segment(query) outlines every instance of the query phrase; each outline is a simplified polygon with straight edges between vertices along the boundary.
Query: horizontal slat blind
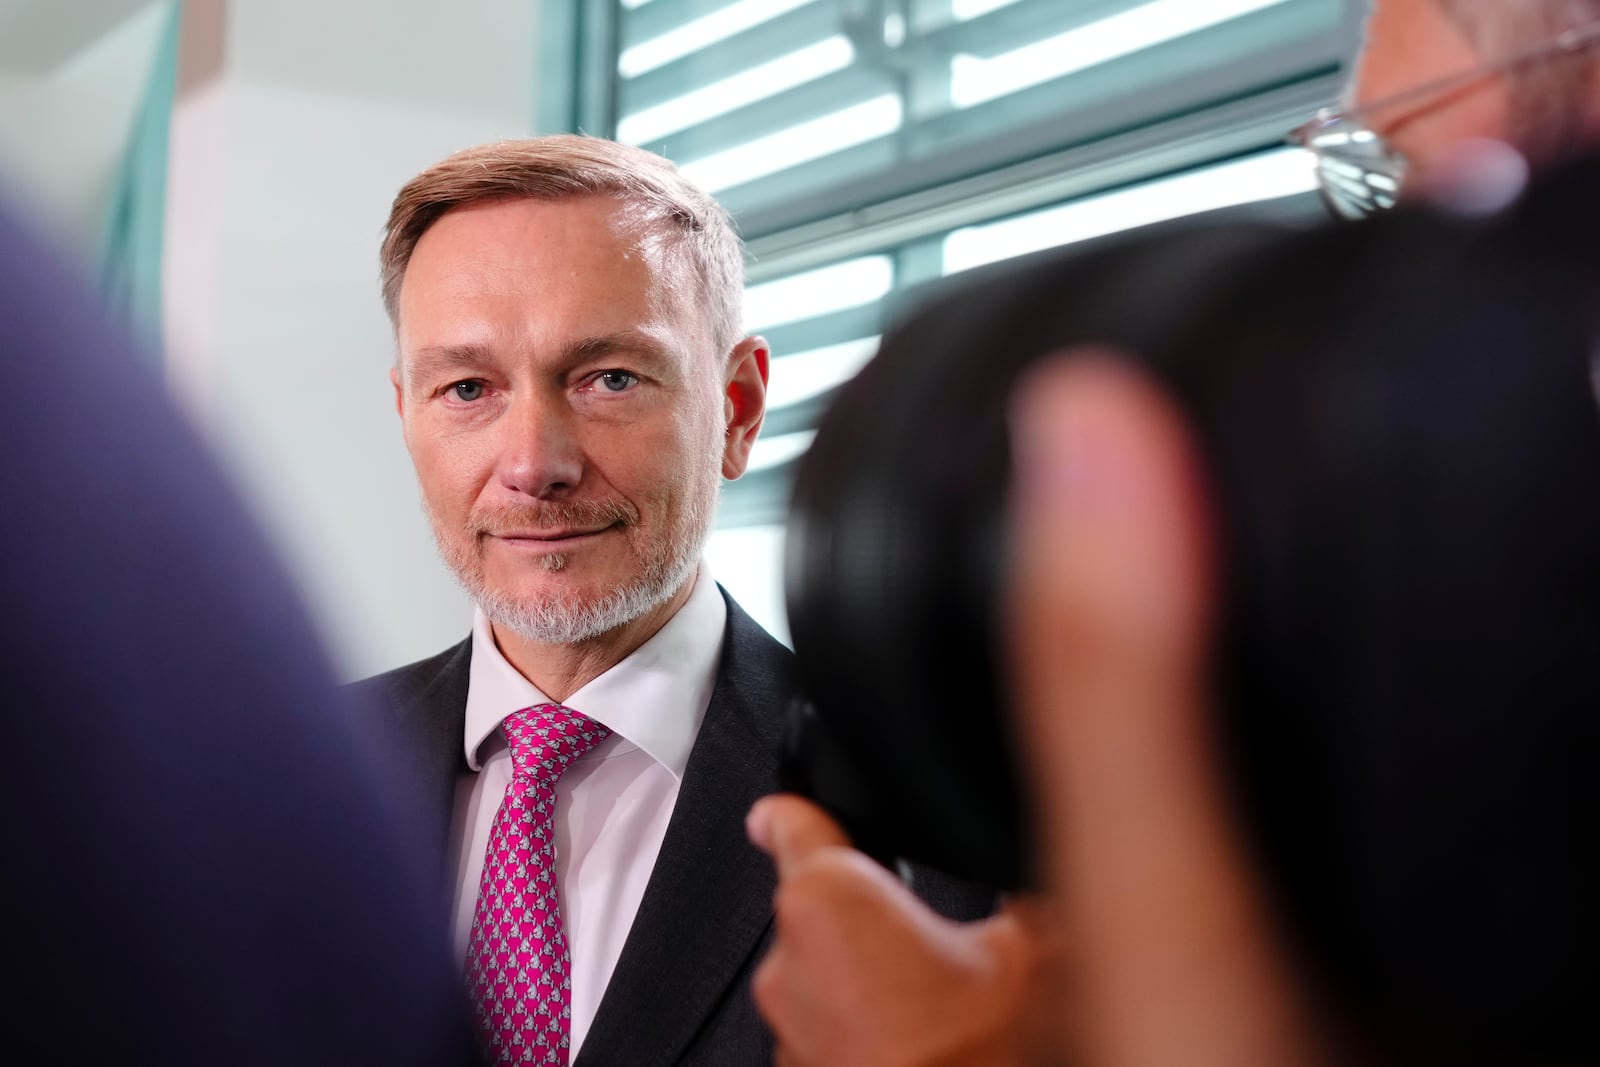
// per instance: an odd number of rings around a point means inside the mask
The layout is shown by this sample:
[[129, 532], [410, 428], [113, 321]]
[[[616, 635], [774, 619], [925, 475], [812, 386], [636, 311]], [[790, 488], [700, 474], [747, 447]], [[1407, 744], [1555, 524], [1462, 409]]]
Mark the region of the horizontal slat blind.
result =
[[[948, 273], [1133, 226], [1231, 205], [1274, 202], [1279, 213], [1315, 212], [1309, 165], [1299, 150], [1282, 147], [1283, 134], [1335, 95], [1350, 17], [1345, 0], [621, 0], [615, 10], [615, 128], [608, 133], [664, 154], [734, 211], [750, 251], [747, 327], [768, 337], [774, 351], [769, 414], [750, 474], [726, 487], [718, 527], [768, 555], [752, 565], [772, 571], [793, 466], [831, 396], [869, 357], [891, 311], [910, 290]], [[747, 588], [741, 599], [777, 599], [775, 571], [764, 596]]]

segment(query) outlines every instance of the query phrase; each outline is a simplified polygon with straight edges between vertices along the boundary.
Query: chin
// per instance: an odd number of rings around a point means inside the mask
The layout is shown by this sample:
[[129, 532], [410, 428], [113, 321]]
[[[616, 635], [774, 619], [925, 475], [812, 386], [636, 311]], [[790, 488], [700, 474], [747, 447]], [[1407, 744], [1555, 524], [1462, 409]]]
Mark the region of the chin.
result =
[[474, 598], [489, 619], [528, 640], [543, 644], [570, 645], [592, 640], [619, 629], [646, 615], [670, 599], [675, 589], [662, 589], [643, 582], [635, 582], [629, 585], [599, 590], [487, 591], [475, 594]]

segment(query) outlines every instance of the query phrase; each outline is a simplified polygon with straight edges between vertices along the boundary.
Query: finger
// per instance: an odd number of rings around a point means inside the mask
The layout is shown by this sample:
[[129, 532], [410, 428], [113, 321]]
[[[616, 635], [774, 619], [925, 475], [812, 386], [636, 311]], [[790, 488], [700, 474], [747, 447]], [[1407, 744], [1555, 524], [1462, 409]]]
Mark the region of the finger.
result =
[[746, 820], [747, 833], [751, 841], [773, 858], [780, 881], [791, 875], [795, 868], [822, 850], [850, 846], [849, 837], [837, 823], [815, 804], [792, 794], [780, 794], [763, 798], [753, 806]]
[[751, 984], [752, 997], [759, 1013], [781, 1042], [788, 1030], [787, 1006], [784, 995], [789, 964], [784, 941], [780, 934], [753, 974]]
[[1014, 401], [1013, 602], [1023, 668], [1044, 683], [1078, 686], [1115, 679], [1118, 693], [1133, 683], [1139, 692], [1187, 693], [1199, 671], [1211, 591], [1209, 525], [1200, 467], [1175, 409], [1155, 385], [1114, 352], [1090, 349], [1045, 364], [1020, 384]]
[[1098, 1057], [1107, 1062], [1267, 1063], [1286, 1054], [1282, 965], [1224, 798], [1210, 733], [1205, 666], [1212, 596], [1211, 528], [1199, 459], [1176, 409], [1153, 383], [1113, 353], [1080, 351], [1042, 367], [1023, 384], [1013, 411], [1016, 465], [1008, 606], [1019, 710], [1028, 739], [1052, 881], [1063, 889]]
[[1019, 710], [1031, 730], [1046, 829], [1074, 843], [1058, 857], [1070, 866], [1056, 873], [1078, 894], [1102, 886], [1107, 894], [1154, 891], [1183, 877], [1195, 829], [1224, 820], [1209, 769], [1209, 744], [1202, 702], [1206, 621], [1210, 598], [1208, 523], [1197, 462], [1175, 410], [1153, 385], [1113, 352], [1081, 351], [1047, 364], [1022, 384], [1013, 412], [1016, 464], [1009, 613]]

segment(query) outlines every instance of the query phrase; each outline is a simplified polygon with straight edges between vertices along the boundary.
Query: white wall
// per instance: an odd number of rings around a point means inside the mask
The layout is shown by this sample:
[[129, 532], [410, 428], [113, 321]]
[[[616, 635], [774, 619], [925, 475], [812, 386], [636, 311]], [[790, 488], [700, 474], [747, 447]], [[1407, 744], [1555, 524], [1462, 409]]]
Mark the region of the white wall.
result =
[[762, 525], [717, 530], [712, 535], [706, 548], [706, 560], [712, 575], [753, 619], [762, 625], [777, 639], [789, 645], [790, 639], [784, 597], [783, 560], [786, 532], [782, 525]]
[[41, 0], [0, 0], [0, 185], [38, 225], [67, 246], [88, 267], [97, 251], [116, 174], [120, 167], [166, 15], [165, 5], [148, 0], [94, 0], [69, 19], [58, 18]]
[[[538, 48], [535, 0], [184, 0], [178, 97], [171, 126], [164, 270], [164, 327], [169, 383], [217, 446], [292, 570], [342, 674], [354, 678], [434, 653], [465, 634], [471, 608], [436, 558], [390, 400], [391, 337], [378, 299], [375, 252], [393, 192], [417, 171], [465, 144], [533, 132]], [[29, 206], [92, 269], [110, 192], [168, 8], [157, 0], [0, 0], [0, 183], [19, 186]], [[719, 532], [707, 550], [712, 572], [768, 628], [785, 637], [779, 571], [781, 528]]]
[[185, 67], [172, 129], [165, 277], [166, 325], [171, 382], [218, 444], [290, 562], [344, 676], [356, 677], [431, 654], [466, 635], [471, 609], [436, 558], [401, 439], [387, 376], [393, 342], [377, 295], [376, 251], [389, 203], [401, 183], [448, 152], [475, 142], [532, 133], [536, 4], [526, 0], [213, 0], [188, 0], [185, 6]]

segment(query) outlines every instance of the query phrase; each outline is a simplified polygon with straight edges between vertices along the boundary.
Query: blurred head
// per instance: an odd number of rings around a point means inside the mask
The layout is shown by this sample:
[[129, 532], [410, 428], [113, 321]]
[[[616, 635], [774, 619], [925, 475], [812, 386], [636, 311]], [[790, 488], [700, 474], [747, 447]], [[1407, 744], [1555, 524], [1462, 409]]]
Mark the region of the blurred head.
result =
[[[1368, 123], [1408, 160], [1415, 173], [1424, 172], [1456, 143], [1475, 137], [1507, 141], [1537, 165], [1581, 150], [1593, 135], [1596, 89], [1595, 74], [1600, 48], [1590, 47], [1567, 52], [1553, 48], [1523, 62], [1505, 63], [1517, 56], [1540, 52], [1566, 31], [1600, 20], [1599, 0], [1372, 0], [1364, 48], [1347, 99], [1353, 108], [1374, 108]], [[1412, 89], [1485, 67], [1484, 75], [1444, 91], [1386, 108], [1383, 103]]]
[[739, 477], [762, 418], [767, 361], [764, 341], [738, 338], [743, 254], [726, 213], [658, 156], [594, 138], [558, 137], [483, 146], [454, 155], [406, 184], [395, 200], [382, 252], [384, 296], [397, 336], [396, 403], [441, 555], [492, 621], [532, 642], [567, 645], [588, 641], [658, 612], [666, 613], [692, 577], [715, 512], [720, 477]]
[[1317, 154], [1319, 182], [1330, 206], [1339, 214], [1355, 218], [1392, 205], [1399, 196], [1422, 192], [1469, 210], [1493, 210], [1521, 191], [1529, 163], [1541, 166], [1581, 152], [1600, 135], [1594, 73], [1600, 51], [1600, 0], [1371, 0], [1364, 45], [1342, 108], [1324, 110], [1293, 135]]

